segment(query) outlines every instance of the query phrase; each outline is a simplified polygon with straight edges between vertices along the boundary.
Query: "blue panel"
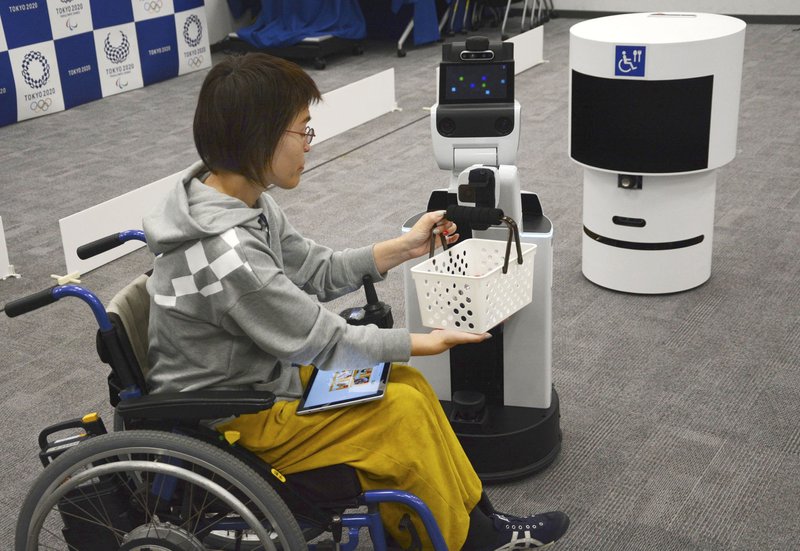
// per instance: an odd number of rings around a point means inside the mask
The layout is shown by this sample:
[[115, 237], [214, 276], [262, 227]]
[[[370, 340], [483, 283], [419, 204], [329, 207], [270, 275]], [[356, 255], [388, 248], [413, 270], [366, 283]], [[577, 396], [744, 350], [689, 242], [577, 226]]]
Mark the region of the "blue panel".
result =
[[101, 98], [102, 94], [96, 58], [93, 33], [89, 32], [55, 41], [55, 46], [59, 64], [59, 70], [65, 106], [66, 109]]
[[46, 0], [0, 0], [0, 14], [2, 18], [8, 49], [15, 48], [52, 40], [52, 34]]
[[174, 11], [177, 12], [184, 11], [204, 6], [204, 0], [174, 0]]
[[98, 29], [128, 23], [133, 21], [133, 10], [131, 0], [90, 0], [92, 15], [94, 29]]
[[17, 121], [17, 104], [16, 91], [9, 55], [7, 52], [0, 52], [0, 126], [10, 124]]
[[274, 0], [262, 4], [262, 9], [257, 20], [252, 24], [237, 30], [238, 37], [259, 48], [290, 46], [298, 43], [308, 37], [317, 37], [329, 34], [344, 39], [363, 39], [366, 35], [366, 24], [357, 0]]
[[174, 16], [173, 15], [137, 22], [136, 25], [143, 80], [145, 85], [177, 76], [179, 68]]

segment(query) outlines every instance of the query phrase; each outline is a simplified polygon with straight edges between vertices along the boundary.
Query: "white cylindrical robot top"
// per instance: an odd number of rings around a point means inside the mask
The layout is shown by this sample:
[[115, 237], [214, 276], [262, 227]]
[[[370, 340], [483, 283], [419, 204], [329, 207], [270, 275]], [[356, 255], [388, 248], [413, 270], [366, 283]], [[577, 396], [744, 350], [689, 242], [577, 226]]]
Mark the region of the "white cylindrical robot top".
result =
[[574, 25], [570, 31], [570, 156], [581, 165], [611, 172], [631, 174], [673, 174], [699, 172], [719, 168], [735, 157], [744, 42], [745, 22], [732, 17], [701, 13], [634, 13], [588, 20]]

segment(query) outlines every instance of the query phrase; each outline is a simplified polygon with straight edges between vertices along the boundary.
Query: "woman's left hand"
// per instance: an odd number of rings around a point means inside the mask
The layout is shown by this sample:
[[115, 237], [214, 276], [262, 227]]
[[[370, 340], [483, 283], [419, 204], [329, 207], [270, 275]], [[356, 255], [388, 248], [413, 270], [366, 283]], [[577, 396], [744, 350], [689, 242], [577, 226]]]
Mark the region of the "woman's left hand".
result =
[[424, 214], [403, 237], [406, 241], [407, 251], [409, 258], [416, 258], [424, 255], [429, 254], [431, 235], [435, 233], [436, 239], [435, 238], [436, 247], [440, 246], [442, 240], [438, 237], [438, 233], [444, 235], [448, 245], [457, 241], [459, 237], [457, 230], [457, 225], [444, 217], [446, 211], [432, 211]]
[[451, 244], [457, 241], [459, 237], [456, 224], [444, 218], [445, 211], [435, 211], [423, 214], [420, 218], [408, 232], [399, 237], [377, 243], [373, 246], [373, 252], [375, 263], [379, 273], [385, 273], [390, 269], [408, 260], [428, 254], [430, 250], [430, 242], [432, 234], [436, 231], [436, 246], [440, 245], [441, 240], [439, 234], [444, 235], [447, 243]]

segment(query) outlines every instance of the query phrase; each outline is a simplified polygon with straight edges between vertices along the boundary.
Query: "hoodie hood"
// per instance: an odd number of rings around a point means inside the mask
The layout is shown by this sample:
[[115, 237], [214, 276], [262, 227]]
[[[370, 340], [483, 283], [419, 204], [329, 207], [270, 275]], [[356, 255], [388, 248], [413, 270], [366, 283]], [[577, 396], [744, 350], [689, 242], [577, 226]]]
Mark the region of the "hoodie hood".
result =
[[260, 228], [258, 217], [264, 213], [263, 197], [259, 198], [257, 206], [253, 209], [240, 200], [220, 192], [199, 180], [209, 171], [202, 162], [198, 162], [179, 174], [179, 181], [167, 194], [165, 200], [143, 219], [143, 228], [145, 232], [149, 249], [155, 254], [167, 252], [187, 242], [221, 234], [234, 227], [239, 226]]

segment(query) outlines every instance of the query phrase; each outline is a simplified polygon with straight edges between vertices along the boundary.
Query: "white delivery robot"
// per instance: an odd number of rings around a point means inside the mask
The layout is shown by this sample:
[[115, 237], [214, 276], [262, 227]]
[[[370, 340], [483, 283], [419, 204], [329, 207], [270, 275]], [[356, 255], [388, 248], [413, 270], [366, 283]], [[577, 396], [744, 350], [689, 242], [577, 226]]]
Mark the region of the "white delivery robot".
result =
[[[537, 194], [521, 191], [515, 164], [520, 132], [520, 104], [514, 98], [513, 43], [490, 44], [485, 37], [470, 37], [466, 42], [445, 44], [440, 68], [438, 103], [431, 108], [431, 130], [435, 157], [440, 168], [451, 172], [450, 186], [431, 193], [427, 210], [443, 210], [452, 205], [498, 208], [517, 222], [521, 242], [536, 244], [532, 302], [490, 331], [494, 337], [480, 344], [456, 346], [444, 355], [412, 358], [412, 364], [421, 370], [436, 391], [469, 458], [483, 481], [502, 481], [529, 475], [550, 465], [562, 447], [558, 396], [552, 385], [551, 347], [552, 223], [543, 214]], [[416, 290], [410, 270], [419, 260], [404, 264], [405, 296], [407, 325], [412, 332], [430, 331], [422, 325]], [[461, 239], [474, 238], [508, 240], [506, 228], [458, 222]], [[404, 223], [403, 231], [408, 231], [422, 214], [417, 214]]]
[[570, 94], [569, 157], [584, 167], [582, 271], [589, 280], [605, 288], [631, 293], [656, 294], [684, 291], [701, 285], [710, 278], [717, 169], [735, 157], [745, 29], [743, 21], [727, 16], [698, 13], [637, 13], [591, 19], [572, 26], [570, 33]]

